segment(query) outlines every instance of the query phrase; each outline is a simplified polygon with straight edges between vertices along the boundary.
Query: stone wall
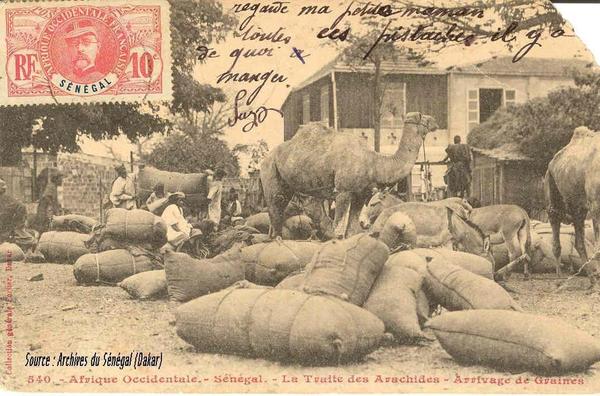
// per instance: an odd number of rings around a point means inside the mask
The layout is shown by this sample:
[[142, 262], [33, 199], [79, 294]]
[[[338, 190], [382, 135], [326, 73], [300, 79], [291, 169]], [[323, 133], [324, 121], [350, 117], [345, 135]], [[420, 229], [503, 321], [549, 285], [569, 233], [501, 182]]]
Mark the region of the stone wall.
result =
[[[37, 175], [46, 167], [57, 166], [64, 175], [63, 184], [58, 190], [59, 201], [65, 210], [69, 212], [88, 216], [99, 219], [102, 203], [107, 201], [112, 183], [117, 176], [113, 166], [122, 162], [111, 158], [82, 154], [61, 153], [56, 156], [45, 154], [36, 154]], [[32, 173], [33, 165], [33, 153], [23, 153], [24, 164]]]

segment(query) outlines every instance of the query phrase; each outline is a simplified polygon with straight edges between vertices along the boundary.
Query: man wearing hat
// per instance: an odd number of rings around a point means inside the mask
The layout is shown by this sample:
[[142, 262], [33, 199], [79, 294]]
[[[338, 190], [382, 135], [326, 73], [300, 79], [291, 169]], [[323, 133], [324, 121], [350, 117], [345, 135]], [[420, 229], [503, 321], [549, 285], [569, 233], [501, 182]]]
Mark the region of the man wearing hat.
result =
[[185, 194], [181, 192], [176, 192], [168, 195], [168, 205], [163, 212], [161, 217], [167, 225], [167, 241], [175, 248], [176, 248], [189, 239], [193, 232], [192, 226], [190, 224], [185, 218], [183, 214], [183, 207], [185, 196]]
[[111, 202], [115, 208], [123, 208], [129, 210], [136, 208], [135, 196], [136, 198], [135, 182], [134, 178], [128, 174], [126, 167], [122, 163], [114, 168], [117, 172], [118, 176], [113, 182], [110, 195], [109, 197]]
[[92, 21], [79, 19], [67, 28], [65, 39], [70, 52], [73, 67], [72, 71], [72, 75], [65, 76], [79, 83], [92, 83], [101, 79], [105, 75], [96, 68], [96, 60], [100, 50], [100, 45], [98, 37], [98, 33]]

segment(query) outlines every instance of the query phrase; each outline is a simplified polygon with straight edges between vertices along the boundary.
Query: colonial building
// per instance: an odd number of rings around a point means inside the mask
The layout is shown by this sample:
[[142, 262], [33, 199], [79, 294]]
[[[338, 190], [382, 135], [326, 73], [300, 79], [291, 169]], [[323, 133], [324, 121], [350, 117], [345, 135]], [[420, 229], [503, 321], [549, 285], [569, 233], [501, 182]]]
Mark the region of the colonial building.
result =
[[[439, 130], [428, 135], [418, 160], [439, 161], [445, 156], [444, 149], [456, 134], [465, 141], [468, 133], [474, 126], [486, 120], [500, 107], [522, 102], [544, 95], [558, 87], [572, 85], [571, 70], [587, 68], [589, 62], [573, 59], [554, 59], [526, 57], [516, 63], [512, 63], [512, 57], [498, 57], [477, 63], [443, 69], [431, 65], [425, 66], [405, 58], [383, 64], [381, 70], [386, 79], [381, 120], [381, 152], [393, 154], [402, 135], [403, 118], [406, 113], [415, 111], [434, 116], [439, 124]], [[301, 125], [313, 121], [321, 121], [341, 132], [354, 134], [363, 138], [367, 146], [373, 147], [373, 95], [372, 78], [375, 69], [372, 65], [356, 66], [345, 63], [340, 56], [324, 66], [313, 75], [292, 90], [282, 106], [284, 117], [284, 140], [290, 140]], [[443, 186], [444, 165], [432, 168], [434, 186]], [[420, 189], [419, 167], [415, 167], [410, 185], [413, 191]]]

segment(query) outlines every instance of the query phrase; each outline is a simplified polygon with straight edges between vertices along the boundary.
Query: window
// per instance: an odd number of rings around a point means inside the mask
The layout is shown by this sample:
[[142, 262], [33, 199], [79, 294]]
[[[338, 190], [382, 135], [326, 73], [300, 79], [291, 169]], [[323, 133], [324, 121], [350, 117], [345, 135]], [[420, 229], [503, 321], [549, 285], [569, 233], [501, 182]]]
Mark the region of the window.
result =
[[479, 125], [479, 90], [469, 90], [467, 97], [467, 118], [468, 132], [470, 132], [474, 126]]
[[320, 111], [321, 115], [320, 119], [324, 124], [329, 125], [329, 85], [325, 85], [321, 87], [320, 94]]
[[503, 106], [510, 106], [516, 104], [516, 90], [511, 89], [493, 88], [481, 88], [477, 89], [469, 89], [467, 93], [467, 124], [469, 133], [477, 124], [484, 122], [499, 108]]
[[306, 93], [302, 95], [302, 124], [307, 124], [311, 121], [310, 112], [310, 97], [309, 93]]
[[507, 107], [515, 104], [516, 102], [516, 91], [514, 90], [504, 90], [504, 105]]
[[397, 82], [391, 82], [386, 84], [381, 112], [381, 128], [402, 128], [406, 108], [405, 103], [405, 83]]

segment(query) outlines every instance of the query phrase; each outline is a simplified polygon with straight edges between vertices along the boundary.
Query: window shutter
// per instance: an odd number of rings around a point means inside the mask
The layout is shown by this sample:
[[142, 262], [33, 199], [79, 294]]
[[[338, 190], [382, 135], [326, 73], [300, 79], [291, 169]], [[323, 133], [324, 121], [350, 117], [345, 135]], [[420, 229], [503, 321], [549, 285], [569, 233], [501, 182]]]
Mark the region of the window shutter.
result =
[[516, 90], [515, 90], [509, 89], [511, 90], [504, 90], [504, 106], [507, 107], [515, 104], [516, 102]]
[[329, 108], [330, 104], [329, 97], [329, 85], [325, 85], [321, 87], [320, 96], [320, 105], [321, 121], [327, 125], [329, 125]]
[[473, 128], [479, 124], [479, 89], [469, 89], [467, 92], [467, 131], [470, 132]]
[[310, 114], [310, 95], [307, 93], [302, 95], [302, 124], [307, 124], [309, 123], [311, 119]]

